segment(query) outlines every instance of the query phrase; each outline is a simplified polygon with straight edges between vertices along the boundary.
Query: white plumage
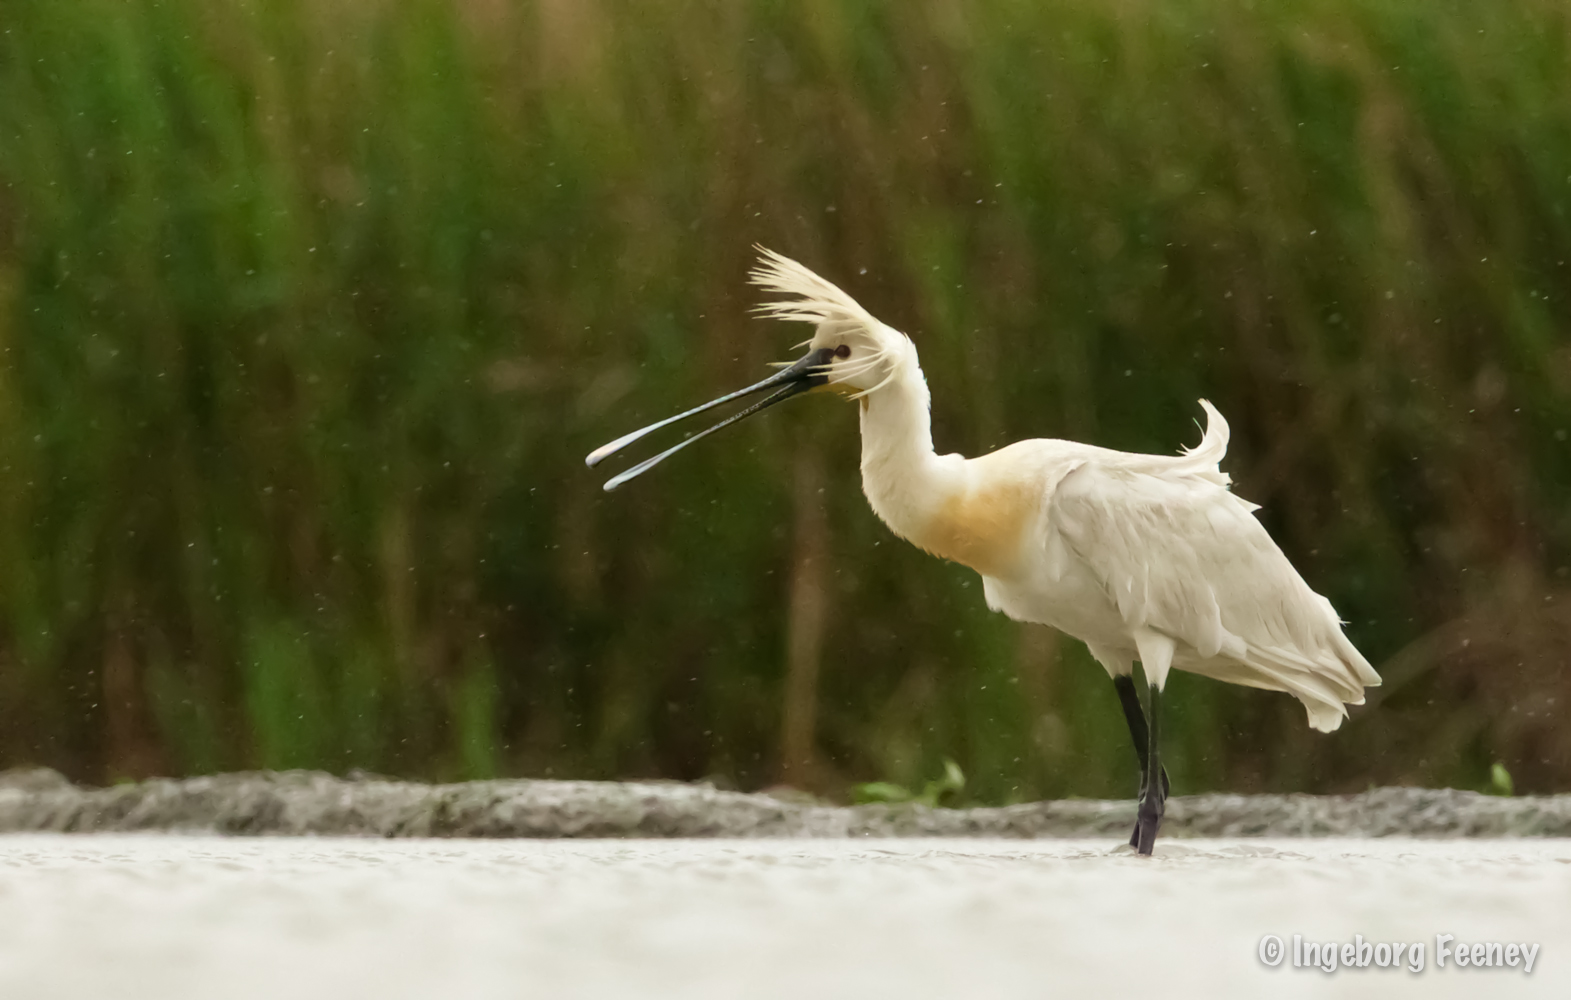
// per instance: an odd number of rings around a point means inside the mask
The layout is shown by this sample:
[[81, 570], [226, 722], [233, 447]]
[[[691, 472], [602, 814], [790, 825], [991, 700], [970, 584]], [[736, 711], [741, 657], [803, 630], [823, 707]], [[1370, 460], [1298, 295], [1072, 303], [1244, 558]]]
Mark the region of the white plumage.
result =
[[[1230, 478], [1218, 468], [1228, 443], [1228, 423], [1203, 399], [1208, 424], [1200, 445], [1175, 456], [1132, 454], [1061, 440], [1024, 440], [975, 459], [937, 454], [931, 440], [928, 389], [911, 340], [870, 315], [840, 289], [788, 258], [767, 251], [752, 280], [790, 298], [761, 308], [765, 315], [815, 324], [808, 355], [781, 374], [722, 400], [787, 384], [758, 408], [813, 385], [836, 389], [860, 402], [863, 489], [875, 512], [895, 533], [936, 555], [967, 565], [981, 574], [988, 605], [1018, 620], [1049, 625], [1083, 641], [1118, 684], [1143, 768], [1140, 822], [1131, 843], [1148, 855], [1161, 817], [1166, 781], [1146, 783], [1148, 738], [1151, 769], [1158, 770], [1156, 701], [1172, 668], [1242, 685], [1288, 692], [1302, 702], [1314, 729], [1332, 731], [1380, 678], [1344, 635], [1333, 606], [1306, 584], [1252, 513], [1257, 507], [1229, 492]], [[1149, 734], [1129, 677], [1138, 659], [1149, 683], [1152, 721]], [[668, 420], [610, 444], [590, 457], [592, 464]], [[610, 489], [685, 446], [685, 442], [610, 482]]]
[[1149, 681], [1161, 689], [1169, 666], [1232, 683], [1288, 692], [1303, 702], [1313, 728], [1332, 731], [1380, 678], [1344, 635], [1333, 606], [1306, 584], [1252, 513], [1257, 507], [1229, 492], [1230, 478], [1218, 468], [1228, 446], [1229, 426], [1211, 403], [1199, 401], [1209, 420], [1201, 444], [1174, 457], [1132, 454], [1052, 438], [1021, 441], [975, 460], [933, 453], [927, 387], [910, 339], [872, 317], [844, 292], [795, 262], [768, 251], [753, 280], [795, 299], [765, 307], [767, 314], [818, 323], [813, 348], [849, 343], [853, 354], [830, 368], [829, 381], [865, 392], [862, 419], [864, 489], [875, 510], [896, 533], [937, 554], [971, 566], [982, 575], [989, 606], [1018, 620], [1053, 626], [1083, 641], [1112, 676], [1126, 675], [1145, 644], [1154, 662], [1142, 662]]
[[[1202, 445], [1180, 458], [1119, 454], [1061, 441], [1030, 442], [1041, 454], [1046, 500], [1040, 526], [1044, 559], [1022, 575], [987, 582], [992, 606], [1022, 620], [1057, 625], [1056, 606], [1099, 605], [1078, 615], [1096, 621], [1060, 627], [1084, 641], [1111, 675], [1128, 673], [1142, 637], [1152, 632], [1173, 642], [1172, 667], [1239, 684], [1288, 692], [1304, 703], [1311, 727], [1333, 731], [1346, 715], [1344, 703], [1362, 704], [1364, 687], [1379, 684], [1379, 677], [1346, 638], [1330, 602], [1310, 589], [1252, 514], [1255, 506], [1232, 494], [1217, 467], [1229, 437], [1226, 422], [1207, 401], [1208, 426]], [[1077, 592], [1066, 591], [1065, 580], [1081, 584]], [[1160, 688], [1166, 675], [1149, 677]]]

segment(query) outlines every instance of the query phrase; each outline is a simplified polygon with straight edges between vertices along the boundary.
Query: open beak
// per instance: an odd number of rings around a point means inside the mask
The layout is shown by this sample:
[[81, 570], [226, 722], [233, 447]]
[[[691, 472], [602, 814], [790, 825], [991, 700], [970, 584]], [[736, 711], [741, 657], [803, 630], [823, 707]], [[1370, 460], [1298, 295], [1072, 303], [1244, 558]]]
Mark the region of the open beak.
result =
[[586, 465], [592, 468], [608, 457], [650, 433], [728, 402], [771, 389], [775, 390], [770, 395], [670, 448], [622, 472], [605, 483], [604, 490], [611, 491], [642, 474], [672, 455], [712, 433], [798, 394], [828, 383], [826, 371], [833, 358], [832, 349], [825, 348], [811, 351], [794, 363], [756, 384], [721, 397], [623, 436], [595, 450], [586, 457]]

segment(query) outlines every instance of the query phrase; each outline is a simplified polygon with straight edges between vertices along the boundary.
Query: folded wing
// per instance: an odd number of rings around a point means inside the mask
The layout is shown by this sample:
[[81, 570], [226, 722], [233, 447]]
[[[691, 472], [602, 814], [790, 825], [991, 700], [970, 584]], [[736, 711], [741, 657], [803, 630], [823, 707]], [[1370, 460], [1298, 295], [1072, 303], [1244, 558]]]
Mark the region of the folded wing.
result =
[[1049, 525], [1106, 590], [1127, 627], [1152, 629], [1180, 641], [1180, 667], [1235, 683], [1290, 692], [1305, 704], [1311, 726], [1324, 732], [1337, 728], [1346, 714], [1344, 703], [1363, 704], [1363, 687], [1379, 685], [1379, 676], [1345, 636], [1330, 601], [1311, 590], [1253, 515], [1254, 506], [1230, 493], [1215, 464], [1226, 450], [1226, 426], [1206, 403], [1213, 420], [1201, 446], [1176, 459], [1142, 456], [1133, 462], [1087, 460], [1063, 478], [1055, 491]]

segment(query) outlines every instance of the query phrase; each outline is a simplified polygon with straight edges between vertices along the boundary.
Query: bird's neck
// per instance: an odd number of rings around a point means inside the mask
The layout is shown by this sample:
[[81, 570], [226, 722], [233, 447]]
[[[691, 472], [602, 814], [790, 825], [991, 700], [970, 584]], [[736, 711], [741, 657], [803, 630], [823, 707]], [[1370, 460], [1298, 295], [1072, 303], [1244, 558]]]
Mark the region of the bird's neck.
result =
[[908, 371], [863, 399], [861, 416], [863, 488], [875, 512], [895, 533], [934, 555], [968, 566], [985, 577], [1007, 578], [1020, 569], [1021, 542], [1041, 504], [1041, 481], [1021, 465], [968, 460], [957, 454], [936, 455], [932, 443], [928, 391], [923, 377], [913, 361]]
[[921, 537], [934, 516], [960, 488], [960, 456], [936, 456], [931, 435], [930, 398], [924, 377], [912, 358], [912, 363], [889, 383], [861, 399], [862, 477], [864, 491], [874, 511], [896, 534], [921, 544]]

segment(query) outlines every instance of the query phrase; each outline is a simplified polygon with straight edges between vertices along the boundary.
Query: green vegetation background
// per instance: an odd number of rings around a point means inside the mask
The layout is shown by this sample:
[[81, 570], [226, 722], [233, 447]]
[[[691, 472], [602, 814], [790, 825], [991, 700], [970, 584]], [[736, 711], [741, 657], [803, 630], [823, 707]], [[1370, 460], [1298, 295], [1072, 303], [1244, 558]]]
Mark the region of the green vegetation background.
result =
[[1571, 289], [1571, 20], [1563, 3], [1366, 0], [730, 0], [713, 4], [593, 0], [0, 0], [0, 763], [44, 762], [86, 781], [252, 767], [359, 768], [407, 776], [710, 777], [750, 789], [783, 780], [832, 795], [874, 778], [918, 788], [958, 761], [972, 802], [1134, 792], [1134, 761], [1111, 686], [1079, 644], [986, 612], [976, 577], [894, 540], [860, 497], [853, 409], [820, 397], [769, 413], [610, 496], [581, 456], [610, 437], [755, 378], [807, 333], [750, 318], [753, 243], [798, 256], [917, 340], [932, 388], [939, 447], [974, 454], [1024, 436], [1061, 436], [1167, 454], [1198, 439], [1196, 398], [1215, 400], [1235, 429], [1227, 470], [1313, 586], [1331, 598], [1388, 684], [1335, 735], [1312, 734], [1292, 699], [1180, 675], [1173, 685], [1170, 770], [1178, 790], [1341, 790], [1394, 781], [1484, 787], [1499, 761], [1522, 791], [1571, 790], [1571, 589]]

